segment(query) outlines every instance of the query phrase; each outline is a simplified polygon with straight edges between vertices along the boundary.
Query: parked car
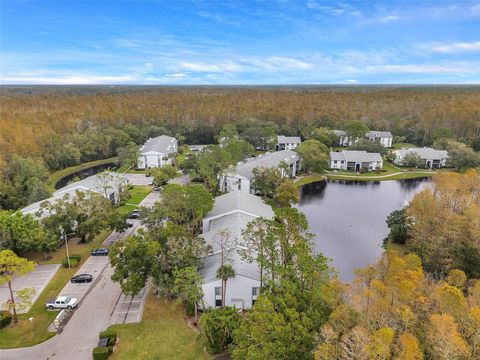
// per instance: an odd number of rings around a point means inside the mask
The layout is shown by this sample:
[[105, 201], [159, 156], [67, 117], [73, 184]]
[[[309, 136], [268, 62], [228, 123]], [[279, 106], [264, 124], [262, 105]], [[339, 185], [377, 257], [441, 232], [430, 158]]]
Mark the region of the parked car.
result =
[[91, 255], [94, 256], [107, 256], [109, 252], [109, 249], [107, 248], [99, 248], [92, 250]]
[[131, 219], [139, 219], [140, 217], [140, 211], [137, 209], [133, 210], [129, 215], [128, 218]]
[[126, 224], [128, 227], [129, 228], [133, 227], [134, 224], [128, 221], [127, 220]]
[[93, 280], [93, 276], [90, 274], [80, 274], [72, 277], [71, 280], [72, 283], [87, 283], [92, 281]]
[[55, 299], [48, 300], [46, 303], [46, 308], [51, 309], [49, 310], [58, 309], [71, 309], [75, 308], [78, 304], [78, 300], [75, 298], [68, 297], [64, 296], [60, 296]]
[[155, 186], [153, 189], [153, 191], [159, 192], [163, 190], [163, 187], [161, 186]]

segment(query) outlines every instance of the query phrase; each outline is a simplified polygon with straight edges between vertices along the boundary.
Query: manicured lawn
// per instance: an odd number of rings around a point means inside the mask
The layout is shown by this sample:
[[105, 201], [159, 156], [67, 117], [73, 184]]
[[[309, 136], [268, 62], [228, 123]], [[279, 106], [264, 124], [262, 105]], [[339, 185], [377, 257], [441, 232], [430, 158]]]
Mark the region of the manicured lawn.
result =
[[[59, 295], [59, 293], [65, 285], [76, 272], [81, 264], [79, 264], [76, 268], [70, 269], [61, 267], [39, 297], [28, 313], [19, 315], [19, 324], [13, 324], [1, 330], [0, 343], [0, 348], [10, 348], [31, 346], [45, 341], [56, 334], [47, 331], [48, 327], [58, 314], [58, 312], [47, 311], [44, 306], [46, 301]], [[103, 231], [92, 243], [82, 244], [76, 244], [77, 239], [70, 239], [69, 244], [70, 254], [78, 254], [82, 256], [81, 263], [87, 259], [92, 249], [99, 246], [111, 232]], [[43, 254], [34, 253], [22, 254], [40, 264], [59, 263], [64, 259], [66, 255], [64, 246], [51, 255], [53, 257], [47, 261], [43, 260]], [[31, 322], [28, 318], [32, 318]]]
[[311, 183], [321, 181], [325, 178], [323, 175], [312, 173], [314, 174], [308, 174], [294, 182], [297, 187], [299, 187]]
[[55, 184], [64, 177], [73, 173], [99, 165], [106, 164], [114, 162], [117, 158], [115, 157], [106, 159], [89, 162], [59, 170], [51, 174], [48, 182], [48, 186], [54, 191]]
[[119, 209], [123, 212], [130, 212], [136, 208], [137, 208], [140, 203], [142, 202], [145, 197], [149, 195], [152, 190], [152, 186], [133, 186], [132, 188], [128, 190], [130, 197], [126, 202], [126, 204], [122, 205]]
[[164, 299], [158, 299], [151, 294], [146, 301], [142, 322], [135, 324], [115, 325], [110, 328], [116, 329], [119, 340], [114, 352], [110, 359], [114, 360], [147, 359], [172, 359], [183, 360], [212, 359], [203, 352], [204, 341], [198, 333], [188, 327], [183, 315], [183, 306]]
[[192, 151], [187, 147], [185, 147], [182, 154], [178, 154], [176, 157], [176, 162], [177, 166], [181, 165], [185, 160], [187, 154], [190, 154]]

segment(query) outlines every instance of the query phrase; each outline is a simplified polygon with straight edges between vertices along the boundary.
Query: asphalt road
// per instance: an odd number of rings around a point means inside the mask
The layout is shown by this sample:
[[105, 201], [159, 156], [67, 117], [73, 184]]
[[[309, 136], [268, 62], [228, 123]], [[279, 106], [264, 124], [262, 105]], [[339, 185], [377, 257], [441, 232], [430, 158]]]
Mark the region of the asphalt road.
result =
[[112, 309], [114, 309], [118, 299], [121, 294], [121, 290], [118, 284], [111, 281], [110, 277], [114, 271], [108, 265], [103, 272], [99, 275], [99, 280], [88, 295], [84, 298], [82, 303], [74, 312], [73, 316], [66, 325], [61, 333], [41, 344], [27, 348], [0, 350], [0, 360], [51, 360], [55, 359], [64, 360], [92, 360], [92, 350], [98, 341], [98, 334], [109, 326], [112, 322]]
[[[74, 311], [73, 315], [63, 329], [61, 333], [43, 343], [27, 348], [0, 350], [0, 360], [52, 360], [56, 359], [63, 360], [91, 360], [93, 347], [98, 343], [98, 335], [110, 325], [118, 323], [128, 323], [140, 321], [144, 306], [147, 291], [145, 289], [133, 299], [122, 294], [120, 286], [110, 279], [114, 269], [107, 265], [107, 257], [90, 257], [77, 273], [92, 273], [95, 281], [91, 284], [67, 284], [61, 292], [79, 298], [83, 297], [82, 303]], [[123, 233], [112, 233], [105, 243], [109, 245], [135, 232], [141, 226], [138, 220], [133, 220], [134, 226]], [[141, 206], [150, 207], [159, 199], [160, 192], [152, 192], [142, 201]], [[84, 298], [87, 290], [91, 291]]]

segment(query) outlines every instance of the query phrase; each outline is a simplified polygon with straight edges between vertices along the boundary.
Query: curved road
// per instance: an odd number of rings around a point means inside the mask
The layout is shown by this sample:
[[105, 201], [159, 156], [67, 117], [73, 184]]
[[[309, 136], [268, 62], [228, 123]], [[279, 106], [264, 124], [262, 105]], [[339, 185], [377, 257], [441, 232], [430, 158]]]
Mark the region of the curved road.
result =
[[75, 311], [72, 317], [68, 322], [61, 333], [42, 343], [32, 347], [15, 349], [0, 350], [0, 360], [51, 360], [55, 359], [62, 360], [88, 360], [92, 359], [92, 351], [98, 340], [99, 333], [111, 325], [113, 319], [110, 315], [121, 292], [119, 285], [111, 281], [110, 277], [113, 272], [110, 266], [107, 266], [92, 290]]

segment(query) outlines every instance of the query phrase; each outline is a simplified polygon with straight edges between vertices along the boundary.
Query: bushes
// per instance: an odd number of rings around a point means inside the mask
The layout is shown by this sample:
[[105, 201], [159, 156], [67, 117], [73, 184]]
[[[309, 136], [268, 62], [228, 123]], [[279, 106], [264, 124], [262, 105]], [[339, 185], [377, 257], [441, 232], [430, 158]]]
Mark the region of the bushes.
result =
[[1, 329], [9, 325], [12, 319], [12, 317], [11, 313], [7, 310], [3, 310], [1, 311], [0, 312], [0, 329]]
[[209, 310], [203, 314], [199, 321], [202, 332], [207, 337], [207, 351], [213, 354], [221, 352], [226, 349], [228, 345], [232, 343], [233, 331], [239, 327], [242, 321], [242, 318], [237, 309], [233, 307], [225, 307], [223, 308], [218, 308]]
[[115, 345], [117, 337], [117, 333], [116, 331], [111, 329], [107, 329], [99, 334], [99, 337], [100, 339], [105, 338], [109, 338], [109, 346], [111, 346]]
[[[81, 259], [81, 256], [79, 255], [71, 255], [69, 256], [70, 260], [70, 266], [72, 267], [76, 267], [79, 263]], [[68, 261], [66, 257], [62, 263], [62, 266], [66, 268], [68, 268]]]
[[96, 360], [104, 360], [108, 358], [110, 356], [111, 352], [110, 348], [108, 347], [95, 347], [93, 350], [93, 359]]

